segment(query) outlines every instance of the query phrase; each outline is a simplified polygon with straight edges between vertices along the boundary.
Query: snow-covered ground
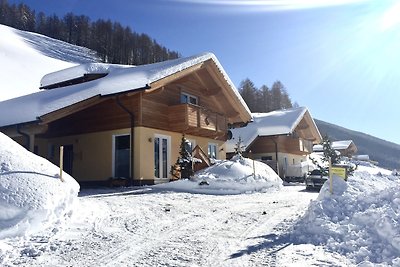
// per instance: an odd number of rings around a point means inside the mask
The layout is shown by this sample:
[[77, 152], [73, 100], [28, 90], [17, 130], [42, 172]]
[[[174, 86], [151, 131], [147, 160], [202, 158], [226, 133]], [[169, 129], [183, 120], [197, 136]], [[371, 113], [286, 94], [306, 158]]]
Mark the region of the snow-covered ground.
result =
[[[344, 196], [351, 193], [340, 193], [342, 189], [351, 187], [351, 179], [346, 187], [342, 183], [333, 187], [339, 193], [332, 198], [323, 190], [321, 194], [305, 191], [303, 185], [284, 186], [281, 190], [261, 193], [230, 195], [198, 194], [167, 190], [156, 187], [85, 190], [81, 191], [79, 207], [74, 211], [72, 219], [63, 229], [55, 232], [49, 230], [24, 238], [11, 238], [0, 241], [0, 263], [4, 266], [186, 266], [351, 266], [362, 262], [361, 266], [374, 266], [366, 264], [368, 260], [374, 263], [382, 261], [389, 266], [396, 266], [398, 253], [394, 241], [399, 228], [394, 225], [397, 212], [388, 208], [396, 205], [397, 201], [392, 201], [394, 188], [381, 196], [378, 192], [363, 192], [357, 197]], [[356, 174], [360, 179], [363, 175], [379, 184], [378, 177], [383, 177], [385, 185], [394, 178], [390, 176], [373, 175], [369, 171]], [[370, 208], [361, 203], [370, 203]], [[391, 181], [398, 187], [398, 181]], [[367, 188], [374, 182], [368, 182]], [[352, 194], [357, 191], [353, 187]]]
[[[279, 251], [291, 245], [288, 233], [292, 225], [302, 216], [308, 205], [310, 200], [316, 198], [317, 193], [303, 192], [303, 186], [287, 186], [283, 190], [272, 193], [262, 193], [231, 195], [209, 195], [167, 191], [155, 188], [139, 188], [127, 190], [86, 190], [81, 193], [79, 209], [74, 212], [73, 219], [65, 229], [56, 233], [46, 232], [23, 239], [11, 239], [3, 241], [4, 246], [9, 246], [9, 250], [3, 252], [3, 266], [21, 265], [26, 266], [238, 266], [257, 266], [275, 263], [280, 266]], [[336, 259], [335, 257], [328, 255], [323, 260]]]
[[0, 79], [2, 84], [0, 96], [0, 101], [39, 91], [40, 81], [43, 76], [49, 73], [84, 63], [100, 61], [93, 50], [73, 45], [38, 34], [19, 30], [4, 25], [0, 25], [0, 34], [1, 38], [0, 45]]
[[[5, 136], [0, 134], [0, 266], [243, 266], [400, 266], [400, 186], [399, 177], [386, 170], [372, 166], [360, 166], [353, 176], [346, 182], [337, 177], [333, 178], [333, 195], [329, 190], [329, 183], [324, 185], [320, 193], [306, 191], [304, 184], [285, 184], [265, 165], [246, 159], [219, 162], [213, 167], [198, 174], [194, 180], [178, 181], [163, 185], [115, 189], [83, 189], [77, 199], [78, 186], [71, 176], [65, 176], [66, 181], [62, 183], [57, 175], [57, 167], [45, 160], [28, 152]], [[208, 185], [198, 185], [203, 181], [207, 181]]]

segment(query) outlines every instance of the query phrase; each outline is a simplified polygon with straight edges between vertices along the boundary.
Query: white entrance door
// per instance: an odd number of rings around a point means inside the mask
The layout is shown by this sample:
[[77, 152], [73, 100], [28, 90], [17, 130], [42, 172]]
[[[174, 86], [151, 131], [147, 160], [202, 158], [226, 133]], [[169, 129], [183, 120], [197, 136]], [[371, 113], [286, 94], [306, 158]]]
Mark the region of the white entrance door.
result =
[[154, 142], [154, 174], [156, 178], [168, 178], [170, 166], [170, 146], [171, 140], [169, 136], [159, 135], [155, 135]]

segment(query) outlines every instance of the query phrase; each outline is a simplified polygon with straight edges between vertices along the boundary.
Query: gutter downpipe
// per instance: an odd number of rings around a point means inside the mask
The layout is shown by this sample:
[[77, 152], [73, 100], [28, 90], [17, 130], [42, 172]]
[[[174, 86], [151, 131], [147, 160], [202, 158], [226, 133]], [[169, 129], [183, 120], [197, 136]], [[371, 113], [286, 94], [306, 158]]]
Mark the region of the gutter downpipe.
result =
[[[17, 125], [16, 126], [16, 130], [18, 134], [22, 135], [25, 139], [26, 140], [25, 142], [25, 146], [24, 146], [29, 152], [30, 150], [30, 138], [29, 134], [22, 132], [20, 127], [22, 126], [19, 124]], [[32, 150], [31, 152], [33, 152]]]
[[128, 113], [130, 117], [130, 138], [131, 136], [130, 144], [131, 142], [130, 149], [131, 164], [130, 173], [129, 186], [133, 186], [134, 178], [133, 180], [134, 173], [133, 168], [134, 170], [134, 116], [133, 112], [128, 109], [127, 107], [122, 104], [119, 98], [119, 95], [116, 95], [116, 101], [117, 105], [121, 107], [124, 111]]
[[275, 153], [277, 165], [277, 173], [279, 177], [280, 175], [279, 165], [278, 156], [278, 144], [276, 140], [274, 139], [277, 137], [273, 137], [275, 138], [272, 138], [273, 143], [274, 141], [275, 147]]

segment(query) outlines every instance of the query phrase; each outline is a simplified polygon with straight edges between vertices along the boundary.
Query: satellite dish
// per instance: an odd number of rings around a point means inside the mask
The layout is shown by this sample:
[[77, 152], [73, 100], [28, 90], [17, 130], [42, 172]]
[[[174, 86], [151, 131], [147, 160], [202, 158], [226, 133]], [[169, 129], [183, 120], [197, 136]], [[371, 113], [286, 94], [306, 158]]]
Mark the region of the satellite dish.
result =
[[233, 138], [233, 134], [232, 134], [231, 130], [228, 130], [227, 135], [227, 139], [230, 140]]

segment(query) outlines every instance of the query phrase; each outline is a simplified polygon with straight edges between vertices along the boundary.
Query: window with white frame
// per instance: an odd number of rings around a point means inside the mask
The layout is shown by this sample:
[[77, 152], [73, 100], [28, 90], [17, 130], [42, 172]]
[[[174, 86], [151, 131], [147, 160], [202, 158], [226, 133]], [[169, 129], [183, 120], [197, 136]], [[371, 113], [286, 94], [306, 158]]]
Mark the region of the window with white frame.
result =
[[191, 155], [196, 145], [196, 141], [191, 139], [186, 139], [185, 149], [186, 149]]
[[197, 97], [187, 93], [183, 92], [181, 94], [181, 103], [186, 103], [191, 104], [198, 105], [198, 99]]
[[214, 143], [209, 143], [208, 146], [208, 157], [213, 159], [217, 159], [217, 149], [218, 145]]

